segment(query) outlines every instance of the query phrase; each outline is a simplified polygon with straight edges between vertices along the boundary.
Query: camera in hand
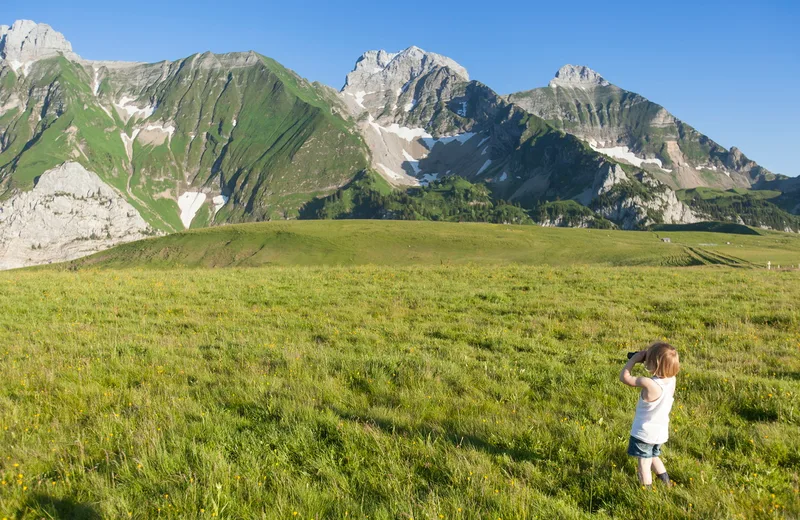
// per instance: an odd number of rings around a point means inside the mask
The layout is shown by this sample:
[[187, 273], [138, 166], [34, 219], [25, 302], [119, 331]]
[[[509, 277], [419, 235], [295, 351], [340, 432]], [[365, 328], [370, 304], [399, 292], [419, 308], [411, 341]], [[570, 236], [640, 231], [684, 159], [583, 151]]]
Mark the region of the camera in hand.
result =
[[629, 359], [629, 360], [639, 352], [628, 352], [627, 355], [627, 359]]

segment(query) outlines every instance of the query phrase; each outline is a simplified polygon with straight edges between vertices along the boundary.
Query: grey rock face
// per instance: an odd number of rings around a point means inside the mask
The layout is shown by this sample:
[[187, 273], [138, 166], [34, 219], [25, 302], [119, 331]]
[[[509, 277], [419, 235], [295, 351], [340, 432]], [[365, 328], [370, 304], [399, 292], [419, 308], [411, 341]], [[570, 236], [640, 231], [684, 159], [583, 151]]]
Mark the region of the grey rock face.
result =
[[550, 87], [573, 87], [590, 88], [596, 86], [610, 86], [609, 82], [605, 80], [602, 76], [593, 70], [585, 66], [566, 65], [557, 72], [555, 78], [549, 83]]
[[[618, 224], [621, 229], [629, 230], [640, 229], [660, 222], [668, 224], [688, 224], [703, 220], [678, 199], [674, 191], [651, 176], [644, 172], [630, 179], [619, 166], [615, 165], [599, 173], [594, 185], [595, 192], [592, 197], [596, 213]], [[604, 200], [602, 196], [613, 192], [615, 186], [625, 183], [638, 183], [642, 184], [648, 195], [611, 196], [609, 200]]]
[[[436, 137], [467, 132], [462, 128], [452, 128], [450, 117], [434, 111], [442, 103], [447, 104], [454, 117], [459, 109], [465, 110], [466, 104], [451, 101], [461, 94], [469, 79], [466, 69], [450, 58], [415, 47], [410, 47], [400, 52], [368, 51], [359, 58], [353, 70], [348, 75], [340, 97], [352, 115], [358, 119], [362, 136], [372, 151], [372, 166], [394, 185], [400, 186], [417, 185], [420, 178], [443, 176], [449, 168], [432, 170], [437, 155], [443, 153], [444, 147], [436, 147], [436, 154], [431, 154]], [[469, 169], [476, 172], [482, 164], [469, 164]], [[480, 138], [471, 144], [474, 149]]]
[[155, 233], [134, 208], [96, 175], [77, 163], [69, 162], [43, 173], [33, 190], [15, 195], [0, 206], [0, 270], [70, 260], [99, 251], [120, 243], [144, 238]]
[[629, 180], [622, 167], [616, 164], [604, 164], [605, 171], [601, 170], [600, 174], [597, 175], [595, 182], [592, 188], [592, 197], [604, 194], [610, 191], [613, 187], [615, 185]]
[[592, 228], [594, 223], [594, 217], [582, 217], [576, 220], [570, 220], [563, 216], [560, 215], [555, 218], [536, 222], [537, 225], [544, 227], [557, 227], [562, 228], [566, 227], [577, 228]]
[[466, 69], [450, 58], [435, 53], [427, 52], [417, 47], [413, 46], [397, 53], [389, 53], [383, 50], [367, 52], [359, 58], [353, 71], [348, 74], [342, 92], [354, 92], [358, 91], [373, 92], [402, 88], [410, 81], [436, 69], [446, 67], [465, 81], [469, 81], [469, 76]]
[[[397, 186], [422, 184], [451, 175], [458, 175], [473, 181], [493, 183], [500, 197], [513, 201], [528, 201], [558, 197], [569, 198], [577, 196], [587, 187], [591, 187], [597, 169], [607, 163], [601, 156], [585, 149], [576, 139], [560, 134], [538, 118], [507, 102], [485, 85], [470, 80], [467, 71], [451, 59], [413, 47], [398, 53], [371, 51], [363, 55], [347, 78], [341, 97], [358, 121], [361, 132], [370, 149], [373, 168], [392, 184]], [[586, 71], [576, 71], [577, 79], [599, 81]], [[564, 81], [571, 75], [565, 70]]]
[[79, 59], [72, 51], [72, 46], [63, 35], [46, 24], [38, 24], [29, 20], [18, 20], [11, 27], [5, 26], [0, 26], [0, 57], [9, 62], [25, 63], [62, 54], [72, 59]]
[[[466, 69], [450, 58], [412, 46], [398, 53], [389, 53], [385, 51], [368, 51], [359, 58], [353, 71], [347, 75], [346, 82], [341, 92], [355, 114], [366, 110], [373, 118], [378, 119], [387, 112], [410, 112], [419, 101], [415, 86], [420, 80], [436, 72], [441, 77], [458, 81], [469, 82], [469, 76]], [[427, 88], [436, 88], [430, 84]], [[408, 110], [397, 110], [402, 107]]]
[[731, 170], [736, 171], [750, 171], [759, 168], [756, 162], [749, 159], [736, 147], [732, 147], [729, 152], [725, 157], [725, 166]]

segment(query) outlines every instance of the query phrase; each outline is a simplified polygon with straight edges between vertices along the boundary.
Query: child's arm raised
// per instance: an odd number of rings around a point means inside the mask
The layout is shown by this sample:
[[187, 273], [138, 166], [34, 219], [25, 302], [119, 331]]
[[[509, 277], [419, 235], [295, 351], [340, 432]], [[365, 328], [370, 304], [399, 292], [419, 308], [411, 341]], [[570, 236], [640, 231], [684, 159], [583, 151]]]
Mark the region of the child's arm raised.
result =
[[635, 377], [631, 375], [631, 370], [636, 363], [644, 362], [646, 351], [640, 351], [630, 358], [620, 374], [619, 380], [625, 384], [632, 387], [639, 387], [643, 389], [643, 393], [642, 398], [646, 401], [651, 401], [656, 399], [660, 396], [661, 388], [651, 378], [645, 377]]

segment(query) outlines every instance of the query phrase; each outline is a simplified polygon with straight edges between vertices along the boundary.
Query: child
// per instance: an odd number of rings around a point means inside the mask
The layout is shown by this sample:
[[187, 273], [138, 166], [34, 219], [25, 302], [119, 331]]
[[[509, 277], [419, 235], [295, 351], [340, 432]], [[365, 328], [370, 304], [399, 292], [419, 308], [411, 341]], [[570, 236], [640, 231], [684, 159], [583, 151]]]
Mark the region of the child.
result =
[[[669, 486], [670, 482], [666, 468], [660, 459], [661, 447], [669, 438], [669, 416], [672, 406], [676, 383], [675, 375], [680, 371], [679, 357], [675, 348], [664, 342], [655, 342], [649, 346], [647, 350], [635, 353], [629, 360], [620, 374], [620, 381], [627, 385], [642, 388], [637, 404], [627, 454], [638, 459], [638, 476], [641, 484], [648, 487], [652, 485], [651, 465], [659, 479]], [[633, 377], [630, 372], [634, 365], [641, 362], [654, 377]]]

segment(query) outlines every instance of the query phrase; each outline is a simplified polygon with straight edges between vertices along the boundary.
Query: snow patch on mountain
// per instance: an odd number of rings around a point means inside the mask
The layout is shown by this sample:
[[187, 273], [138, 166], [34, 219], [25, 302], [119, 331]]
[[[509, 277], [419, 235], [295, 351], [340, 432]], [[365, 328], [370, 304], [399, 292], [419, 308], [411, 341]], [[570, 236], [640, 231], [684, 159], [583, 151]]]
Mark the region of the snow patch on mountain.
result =
[[439, 174], [437, 173], [432, 173], [428, 174], [423, 174], [419, 181], [419, 185], [424, 187], [438, 180]]
[[640, 167], [644, 164], [653, 164], [663, 169], [663, 165], [662, 161], [656, 158], [648, 158], [642, 159], [629, 150], [627, 146], [620, 146], [604, 148], [599, 146], [596, 142], [590, 141], [589, 144], [592, 149], [597, 152], [608, 156], [617, 159], [627, 162], [635, 166]]
[[99, 91], [100, 86], [99, 73], [99, 69], [94, 68], [93, 87], [93, 92], [94, 96], [97, 96]]
[[222, 195], [218, 195], [212, 198], [212, 202], [214, 206], [214, 215], [229, 201], [229, 197]]
[[127, 156], [130, 162], [132, 160], [133, 152], [133, 144], [140, 131], [139, 129], [134, 129], [132, 132], [133, 136], [128, 136], [124, 131], [120, 133], [126, 152]]
[[382, 130], [396, 135], [408, 141], [412, 141], [421, 138], [425, 139], [432, 138], [432, 136], [422, 128], [414, 128], [402, 127], [395, 122], [388, 127], [381, 126], [370, 120], [370, 125], [380, 132]]
[[19, 70], [23, 68], [25, 64], [19, 61], [15, 60], [12, 60], [7, 62], [7, 63], [15, 73], [19, 74]]
[[384, 173], [394, 180], [403, 181], [407, 176], [401, 174], [394, 171], [390, 168], [379, 162], [378, 165]]
[[419, 160], [417, 160], [412, 156], [405, 150], [403, 150], [403, 155], [407, 162], [413, 170], [415, 175], [417, 175], [420, 173]]
[[114, 102], [114, 105], [117, 109], [118, 114], [125, 119], [126, 123], [131, 117], [146, 119], [153, 115], [157, 107], [157, 104], [151, 104], [144, 107], [140, 107], [132, 103], [135, 99], [124, 95], [118, 102]]
[[192, 221], [201, 207], [205, 202], [206, 198], [206, 194], [201, 192], [184, 192], [178, 199], [178, 205], [181, 211], [180, 218], [186, 229], [189, 229]]
[[388, 132], [396, 135], [407, 141], [413, 141], [419, 139], [425, 144], [428, 149], [432, 149], [437, 144], [448, 144], [452, 142], [457, 142], [464, 144], [477, 134], [472, 132], [465, 133], [448, 136], [434, 137], [423, 128], [412, 128], [404, 127], [394, 123], [387, 127], [380, 125], [370, 120], [370, 125], [379, 132], [382, 131]]
[[423, 138], [423, 141], [428, 148], [432, 150], [435, 145], [440, 143], [445, 145], [454, 142], [459, 142], [460, 144], [464, 144], [478, 134], [471, 132], [465, 133], [447, 136], [443, 136], [436, 138], [430, 136]]
[[[150, 131], [161, 132], [167, 135], [170, 140], [176, 131], [175, 127], [171, 125], [157, 124], [149, 124], [142, 129], [145, 131]], [[236, 126], [234, 120], [234, 126]]]

